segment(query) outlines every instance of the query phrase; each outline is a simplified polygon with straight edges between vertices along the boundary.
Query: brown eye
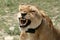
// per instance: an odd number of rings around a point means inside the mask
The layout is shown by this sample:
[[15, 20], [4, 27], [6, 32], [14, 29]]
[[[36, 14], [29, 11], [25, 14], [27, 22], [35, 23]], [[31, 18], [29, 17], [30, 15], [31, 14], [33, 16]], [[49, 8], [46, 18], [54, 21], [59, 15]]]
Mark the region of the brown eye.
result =
[[35, 10], [31, 10], [31, 12], [30, 10], [31, 14], [35, 15]]
[[34, 12], [36, 11], [31, 11]]
[[30, 12], [35, 12], [35, 10], [31, 10]]

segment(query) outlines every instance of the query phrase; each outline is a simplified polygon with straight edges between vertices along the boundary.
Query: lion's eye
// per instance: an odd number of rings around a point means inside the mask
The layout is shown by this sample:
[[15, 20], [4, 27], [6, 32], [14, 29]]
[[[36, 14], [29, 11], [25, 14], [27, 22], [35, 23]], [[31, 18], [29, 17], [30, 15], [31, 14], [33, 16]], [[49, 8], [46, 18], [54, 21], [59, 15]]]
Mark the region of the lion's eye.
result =
[[35, 14], [35, 10], [33, 10], [29, 11], [33, 14]]
[[35, 12], [35, 10], [31, 10], [30, 12]]

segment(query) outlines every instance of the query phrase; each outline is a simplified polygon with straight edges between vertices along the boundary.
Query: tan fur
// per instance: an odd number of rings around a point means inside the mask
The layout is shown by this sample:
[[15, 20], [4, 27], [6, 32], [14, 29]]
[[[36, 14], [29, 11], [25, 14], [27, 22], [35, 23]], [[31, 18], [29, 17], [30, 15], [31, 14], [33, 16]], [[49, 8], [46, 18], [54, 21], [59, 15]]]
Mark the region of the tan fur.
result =
[[[60, 34], [57, 33], [56, 29], [54, 27], [49, 17], [44, 13], [45, 12], [36, 8], [35, 6], [32, 6], [32, 5], [21, 5], [19, 6], [19, 12], [24, 11], [24, 12], [27, 12], [29, 14], [25, 17], [28, 18], [32, 20], [32, 22], [31, 25], [28, 26], [28, 27], [25, 28], [21, 28], [21, 33], [20, 33], [20, 40], [60, 40]], [[29, 28], [35, 28], [39, 26], [39, 28], [36, 30], [35, 33], [26, 33], [26, 30], [28, 30]], [[30, 12], [31, 10], [35, 10], [36, 11], [36, 15], [35, 14], [31, 14], [31, 12]], [[30, 15], [30, 16], [27, 16]], [[42, 21], [42, 20], [44, 20]], [[40, 26], [39, 25], [40, 25]]]

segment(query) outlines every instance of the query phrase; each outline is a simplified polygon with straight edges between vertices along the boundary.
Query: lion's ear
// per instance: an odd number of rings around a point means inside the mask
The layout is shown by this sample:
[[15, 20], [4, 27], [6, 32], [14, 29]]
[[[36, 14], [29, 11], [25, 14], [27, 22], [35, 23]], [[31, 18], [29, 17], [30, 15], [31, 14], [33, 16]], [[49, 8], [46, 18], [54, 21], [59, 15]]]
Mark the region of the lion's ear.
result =
[[33, 6], [30, 6], [30, 9], [38, 12], [39, 11], [37, 7]]
[[24, 6], [26, 5], [22, 4], [20, 5], [19, 6], [19, 12], [23, 6]]
[[19, 9], [20, 11], [21, 7], [25, 4], [21, 4], [20, 6], [19, 4]]
[[30, 9], [33, 10], [34, 9], [35, 11], [36, 7], [34, 6], [30, 6]]
[[19, 12], [20, 10], [22, 5], [19, 5]]

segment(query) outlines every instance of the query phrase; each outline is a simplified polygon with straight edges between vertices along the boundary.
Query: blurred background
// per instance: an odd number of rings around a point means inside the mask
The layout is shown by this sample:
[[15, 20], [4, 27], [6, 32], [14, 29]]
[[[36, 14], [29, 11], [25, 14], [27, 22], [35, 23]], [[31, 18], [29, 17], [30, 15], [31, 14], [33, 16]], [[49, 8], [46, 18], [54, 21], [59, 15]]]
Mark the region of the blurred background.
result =
[[36, 5], [40, 8], [44, 10], [46, 13], [46, 15], [47, 13], [53, 22], [55, 28], [56, 26], [56, 29], [60, 30], [59, 26], [60, 28], [60, 0], [0, 0], [0, 40], [19, 40], [20, 31], [19, 30], [19, 25], [17, 20], [16, 15], [18, 12], [18, 6], [21, 4], [27, 4]]

